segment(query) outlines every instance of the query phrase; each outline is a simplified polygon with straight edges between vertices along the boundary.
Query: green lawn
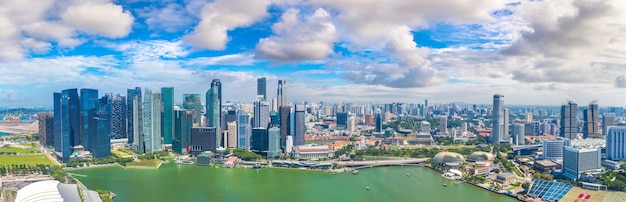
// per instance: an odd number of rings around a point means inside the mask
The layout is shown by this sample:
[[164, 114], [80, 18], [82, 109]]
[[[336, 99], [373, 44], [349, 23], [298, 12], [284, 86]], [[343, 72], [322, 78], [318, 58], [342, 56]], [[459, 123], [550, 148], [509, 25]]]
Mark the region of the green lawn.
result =
[[34, 154], [39, 153], [41, 152], [37, 149], [33, 147], [32, 147], [25, 149], [14, 147], [3, 147], [5, 148], [0, 148], [0, 153], [10, 153], [27, 154]]
[[133, 156], [129, 154], [121, 151], [116, 150], [112, 150], [111, 153], [121, 157], [126, 157]]
[[29, 155], [25, 156], [0, 156], [0, 165], [10, 165], [14, 164], [18, 165], [22, 164], [33, 165], [33, 166], [39, 164], [50, 165], [54, 165], [52, 161], [49, 160], [46, 156], [42, 155]]
[[159, 165], [162, 161], [163, 160], [156, 159], [153, 159], [149, 160], [142, 160], [130, 162], [125, 165], [128, 166], [133, 166], [150, 167], [155, 167]]

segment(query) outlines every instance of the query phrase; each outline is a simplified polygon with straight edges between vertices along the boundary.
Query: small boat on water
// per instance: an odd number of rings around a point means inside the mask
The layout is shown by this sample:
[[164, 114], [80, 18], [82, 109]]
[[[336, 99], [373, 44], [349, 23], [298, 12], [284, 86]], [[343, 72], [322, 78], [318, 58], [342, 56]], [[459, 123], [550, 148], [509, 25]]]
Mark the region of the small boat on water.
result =
[[409, 176], [408, 172], [406, 175], [407, 176]]
[[366, 190], [370, 190], [370, 187], [366, 187]]
[[457, 185], [461, 183], [462, 183], [462, 181], [458, 181], [453, 183], [456, 185]]
[[358, 170], [354, 170], [353, 169], [352, 174], [358, 174], [359, 171]]
[[445, 183], [442, 185], [445, 187], [447, 187], [447, 184]]
[[251, 168], [256, 169], [260, 169], [263, 168], [259, 165], [255, 165]]

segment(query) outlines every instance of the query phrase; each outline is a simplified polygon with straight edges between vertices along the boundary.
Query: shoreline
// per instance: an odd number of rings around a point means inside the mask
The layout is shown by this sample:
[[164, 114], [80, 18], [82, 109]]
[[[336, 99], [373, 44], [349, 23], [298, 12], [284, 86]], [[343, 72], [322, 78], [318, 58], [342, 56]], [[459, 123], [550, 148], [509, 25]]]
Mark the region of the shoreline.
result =
[[[463, 178], [458, 179], [458, 180], [482, 189], [493, 192], [494, 193], [508, 196], [515, 199], [519, 201], [524, 201], [522, 200], [521, 200], [516, 196], [511, 195], [506, 193], [506, 191], [499, 192], [499, 191], [486, 187], [480, 186], [480, 185], [468, 180], [467, 180]], [[439, 173], [442, 173], [443, 175], [443, 172], [431, 166], [422, 166], [428, 168]]]

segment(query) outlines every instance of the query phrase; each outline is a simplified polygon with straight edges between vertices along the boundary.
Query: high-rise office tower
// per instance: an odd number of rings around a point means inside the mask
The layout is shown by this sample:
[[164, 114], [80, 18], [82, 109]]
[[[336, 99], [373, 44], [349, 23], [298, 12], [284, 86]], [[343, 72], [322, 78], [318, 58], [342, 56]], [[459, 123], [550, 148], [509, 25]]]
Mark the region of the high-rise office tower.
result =
[[303, 105], [297, 104], [299, 105], [295, 105], [294, 130], [294, 145], [304, 145], [305, 143], [305, 139], [304, 135], [306, 130], [305, 121], [306, 111], [306, 107]]
[[503, 135], [501, 139], [501, 141], [503, 140], [510, 143], [511, 135], [510, 137], [509, 128], [510, 125], [509, 116], [510, 118], [509, 114], [510, 112], [508, 108], [504, 108], [504, 128]]
[[38, 122], [39, 139], [40, 145], [46, 147], [50, 146], [54, 146], [54, 118], [52, 114], [46, 113], [40, 113], [39, 115], [38, 113], [38, 118], [39, 124]]
[[284, 147], [287, 135], [291, 135], [290, 132], [291, 124], [290, 126], [291, 112], [291, 106], [287, 105], [286, 106], [282, 106], [279, 108], [280, 120], [281, 137], [281, 147], [285, 148]]
[[127, 108], [126, 112], [127, 126], [126, 128], [127, 132], [128, 142], [135, 151], [139, 150], [138, 144], [134, 141], [137, 141], [140, 135], [143, 131], [142, 126], [143, 122], [142, 119], [143, 115], [142, 110], [142, 96], [140, 87], [136, 87], [135, 89], [127, 89], [127, 102], [126, 104]]
[[615, 115], [612, 113], [608, 113], [603, 115], [602, 122], [603, 132], [602, 130], [603, 135], [607, 135], [610, 126], [614, 126], [615, 124]]
[[570, 179], [575, 179], [579, 178], [582, 173], [589, 171], [594, 171], [599, 170], [602, 168], [600, 163], [601, 159], [601, 152], [600, 148], [580, 148], [565, 147], [563, 153], [563, 177]]
[[276, 127], [271, 127], [268, 131], [268, 148], [267, 157], [270, 158], [278, 158], [280, 155], [281, 150], [280, 145], [280, 128]]
[[215, 128], [217, 137], [216, 147], [220, 147], [221, 137], [221, 121], [220, 123], [221, 115], [220, 104], [221, 102], [219, 96], [221, 85], [218, 80], [214, 80], [211, 88], [207, 91], [206, 96], [206, 112], [205, 114], [207, 122], [207, 126]]
[[262, 77], [257, 79], [257, 96], [261, 96], [263, 97], [263, 101], [267, 101], [267, 95], [266, 91], [267, 85], [267, 81], [265, 77]]
[[600, 137], [598, 117], [599, 116], [598, 109], [598, 104], [594, 102], [592, 102], [584, 109], [583, 116], [584, 121], [583, 132], [583, 138], [598, 138]]
[[618, 161], [626, 159], [626, 123], [620, 122], [617, 126], [613, 126], [609, 127], [606, 137], [606, 158], [610, 160]]
[[250, 150], [250, 139], [251, 131], [250, 114], [246, 112], [240, 111], [237, 116], [237, 136], [238, 142], [237, 140], [238, 147], [243, 149]]
[[79, 99], [77, 89], [68, 89], [63, 91], [60, 93], [54, 93], [54, 145], [57, 156], [60, 157], [62, 162], [68, 162], [74, 146], [80, 145], [80, 139], [79, 135], [81, 126], [79, 124], [79, 110]]
[[95, 141], [89, 139], [98, 135], [94, 133], [98, 132], [95, 130], [96, 126], [91, 124], [95, 124], [95, 122], [89, 121], [96, 116], [96, 112], [98, 109], [100, 102], [98, 95], [98, 90], [94, 89], [80, 89], [80, 123], [81, 127], [80, 129], [81, 143], [84, 147], [85, 150], [91, 151], [93, 145], [89, 144]]
[[336, 128], [342, 130], [343, 130], [347, 129], [348, 113], [346, 112], [337, 112], [336, 115]]
[[172, 144], [174, 133], [174, 87], [162, 87], [161, 90], [162, 101], [163, 105], [163, 109], [161, 117], [161, 124], [162, 130], [163, 144]]
[[281, 106], [288, 105], [287, 92], [287, 81], [285, 80], [278, 80], [277, 97], [277, 102], [278, 102], [277, 106], [280, 108]]
[[191, 140], [190, 153], [193, 155], [197, 155], [202, 152], [206, 151], [210, 151], [216, 153], [217, 148], [218, 148], [216, 143], [217, 139], [216, 129], [213, 127], [195, 127], [191, 129]]
[[145, 153], [152, 153], [161, 150], [162, 146], [161, 137], [161, 118], [162, 104], [161, 97], [160, 93], [156, 92], [152, 92], [150, 89], [146, 88], [145, 91], [143, 107], [143, 133], [144, 137]]
[[443, 116], [439, 117], [439, 130], [441, 135], [445, 135], [449, 134], [447, 132], [447, 116]]
[[126, 130], [126, 108], [127, 110], [126, 103], [126, 97], [119, 94], [106, 94], [107, 99], [111, 106], [109, 111], [110, 117], [109, 116], [110, 124], [110, 135], [112, 139], [121, 139], [127, 137]]
[[420, 130], [421, 128], [420, 132], [425, 133], [430, 133], [431, 131], [431, 127], [430, 123], [426, 121], [422, 121], [420, 124]]
[[493, 99], [492, 120], [493, 126], [491, 136], [491, 142], [495, 144], [499, 144], [502, 140], [505, 132], [505, 125], [509, 125], [505, 121], [504, 98], [504, 96], [500, 94], [494, 94]]
[[273, 98], [271, 102], [272, 107], [271, 111], [273, 112], [277, 112], [279, 109], [277, 98]]
[[193, 122], [193, 118], [190, 112], [186, 110], [174, 110], [174, 135], [172, 141], [172, 148], [175, 152], [183, 154], [188, 154], [187, 148], [190, 144], [190, 134]]
[[110, 145], [111, 139], [111, 117], [112, 105], [110, 95], [107, 95], [100, 99], [95, 114], [91, 117], [89, 126], [96, 126], [88, 129], [90, 130], [89, 134], [88, 143], [90, 146], [90, 150], [94, 158], [98, 158], [107, 157], [111, 155], [111, 149]]
[[560, 136], [569, 139], [575, 139], [577, 136], [577, 118], [576, 116], [578, 111], [577, 106], [577, 104], [572, 101], [568, 101], [568, 103], [563, 105], [562, 105], [561, 109]]
[[195, 127], [199, 127], [201, 123], [201, 117], [202, 105], [200, 97], [200, 94], [184, 94], [183, 97], [183, 109], [189, 110], [191, 112], [193, 120], [193, 124]]
[[514, 145], [521, 145], [525, 144], [524, 134], [525, 130], [525, 125], [520, 123], [516, 123], [513, 128], [513, 141]]
[[252, 127], [255, 128], [264, 127], [262, 128], [267, 128], [270, 121], [270, 108], [269, 103], [262, 101], [258, 101], [254, 102], [254, 119]]
[[383, 124], [383, 119], [381, 114], [379, 113], [378, 112], [375, 116], [375, 132], [380, 133], [381, 133], [383, 129], [382, 130]]
[[533, 121], [533, 116], [532, 112], [527, 112], [526, 115], [526, 123], [529, 123]]
[[268, 146], [268, 133], [267, 135], [268, 130], [265, 128], [260, 127], [262, 128], [253, 128], [252, 131], [252, 135], [250, 139], [250, 146], [251, 144], [250, 150], [258, 154], [263, 156], [267, 156]]
[[233, 122], [228, 122], [227, 126], [228, 134], [228, 143], [226, 146], [229, 148], [237, 148], [237, 138], [237, 125], [236, 121], [231, 121]]

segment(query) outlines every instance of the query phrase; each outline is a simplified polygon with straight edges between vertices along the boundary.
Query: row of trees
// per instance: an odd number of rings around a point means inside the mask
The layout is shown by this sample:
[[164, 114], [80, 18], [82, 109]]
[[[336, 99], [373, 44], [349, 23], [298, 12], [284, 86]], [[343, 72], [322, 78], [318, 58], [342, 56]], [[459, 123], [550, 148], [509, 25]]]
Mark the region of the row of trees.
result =
[[626, 191], [626, 173], [621, 172], [617, 172], [607, 171], [602, 176], [603, 184], [606, 185], [609, 190], [622, 191]]
[[92, 165], [109, 164], [114, 163], [118, 163], [122, 165], [126, 165], [126, 163], [134, 161], [133, 160], [133, 158], [119, 158], [111, 156], [107, 157], [90, 159], [78, 160], [73, 160], [66, 163], [67, 168], [68, 167], [80, 167]]
[[11, 165], [0, 165], [0, 175], [5, 176], [9, 174], [16, 175], [41, 174], [46, 175], [50, 173], [50, 166], [41, 164], [34, 165], [20, 164], [13, 164]]
[[[411, 118], [403, 120], [399, 120], [388, 122], [387, 124], [383, 125], [383, 128], [389, 127], [392, 128], [397, 131], [401, 128], [414, 130], [416, 131], [421, 130], [421, 121], [425, 121], [429, 122], [431, 129], [438, 128], [439, 126], [439, 119], [432, 118], [428, 117], [429, 118]], [[461, 127], [461, 126], [464, 121], [460, 120], [452, 119], [454, 120], [448, 120], [447, 123], [447, 127], [450, 128]]]
[[233, 150], [233, 155], [245, 161], [254, 161], [262, 158], [262, 156], [253, 152], [248, 151], [240, 148], [237, 148]]

